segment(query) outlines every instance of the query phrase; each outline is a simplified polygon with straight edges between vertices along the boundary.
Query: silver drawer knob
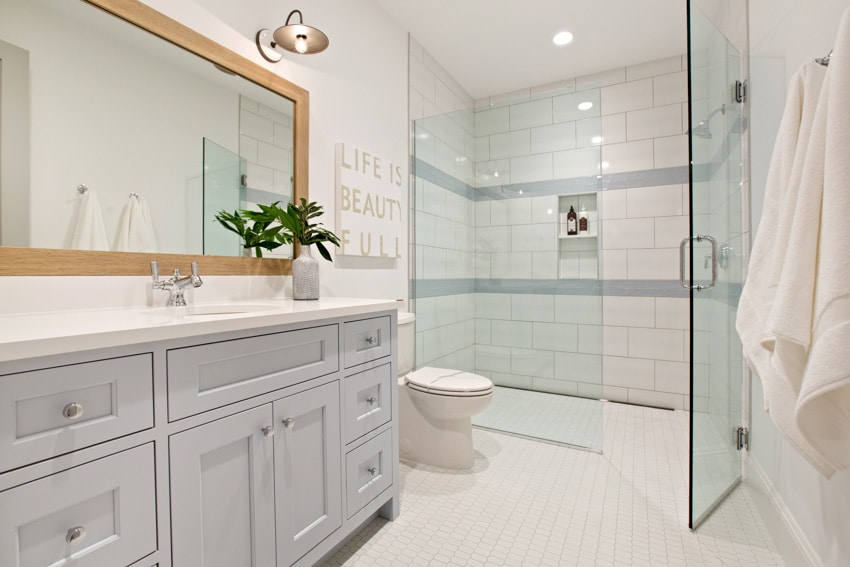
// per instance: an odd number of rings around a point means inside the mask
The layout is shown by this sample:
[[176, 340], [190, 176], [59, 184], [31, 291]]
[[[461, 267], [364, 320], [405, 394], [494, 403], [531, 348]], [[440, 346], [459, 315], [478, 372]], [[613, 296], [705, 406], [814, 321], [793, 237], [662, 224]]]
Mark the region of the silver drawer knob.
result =
[[366, 343], [370, 345], [375, 345], [379, 342], [378, 341], [377, 337], [373, 336], [367, 336], [366, 339]]
[[265, 437], [270, 437], [274, 436], [274, 427], [270, 425], [262, 428], [262, 432]]
[[73, 402], [68, 404], [63, 408], [62, 413], [65, 418], [73, 420], [79, 418], [83, 414], [84, 410], [82, 405], [75, 402]]
[[290, 429], [294, 426], [294, 419], [290, 418], [285, 418], [282, 422], [285, 428]]
[[376, 404], [378, 400], [376, 397], [372, 396], [368, 398], [367, 398], [366, 402], [371, 406]]
[[377, 468], [375, 467], [371, 467], [367, 469], [371, 476], [373, 476], [376, 474], [377, 470]]
[[68, 530], [66, 537], [66, 541], [72, 544], [82, 539], [85, 535], [85, 528], [81, 526], [77, 526]]

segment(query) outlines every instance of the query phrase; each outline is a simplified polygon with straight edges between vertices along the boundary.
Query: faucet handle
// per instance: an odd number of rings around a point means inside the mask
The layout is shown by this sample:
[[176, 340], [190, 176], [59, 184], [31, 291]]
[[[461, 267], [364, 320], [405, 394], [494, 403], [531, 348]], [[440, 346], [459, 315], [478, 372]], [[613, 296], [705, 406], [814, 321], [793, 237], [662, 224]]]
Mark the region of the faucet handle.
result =
[[193, 261], [191, 265], [192, 271], [192, 283], [193, 287], [199, 287], [203, 285], [203, 280], [200, 278], [199, 273], [198, 263]]
[[191, 264], [192, 274], [193, 278], [198, 278], [199, 276], [199, 272], [198, 263], [196, 262], [192, 262]]
[[158, 263], [157, 261], [151, 261], [150, 263], [152, 274], [152, 278], [154, 282], [158, 282], [159, 278], [159, 274]]

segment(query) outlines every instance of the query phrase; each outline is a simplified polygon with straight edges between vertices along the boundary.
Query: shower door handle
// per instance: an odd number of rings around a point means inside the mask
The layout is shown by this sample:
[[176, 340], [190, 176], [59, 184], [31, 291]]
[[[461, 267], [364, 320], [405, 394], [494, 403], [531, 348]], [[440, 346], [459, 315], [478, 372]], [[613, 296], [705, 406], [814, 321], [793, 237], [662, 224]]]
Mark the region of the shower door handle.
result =
[[[717, 257], [717, 240], [710, 236], [697, 234], [699, 235], [684, 238], [680, 243], [680, 284], [687, 289], [694, 289], [698, 291], [702, 291], [711, 289], [715, 287], [717, 280], [717, 268], [718, 264]], [[711, 280], [709, 285], [692, 285], [685, 281], [685, 256], [686, 244], [694, 240], [697, 242], [708, 241], [711, 245]]]

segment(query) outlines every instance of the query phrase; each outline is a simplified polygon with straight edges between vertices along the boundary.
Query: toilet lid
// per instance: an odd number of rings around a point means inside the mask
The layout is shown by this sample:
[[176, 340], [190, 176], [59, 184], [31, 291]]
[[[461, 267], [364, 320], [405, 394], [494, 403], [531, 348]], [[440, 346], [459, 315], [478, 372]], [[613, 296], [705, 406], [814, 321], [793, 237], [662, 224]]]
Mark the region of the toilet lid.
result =
[[489, 379], [476, 374], [455, 370], [428, 367], [424, 367], [408, 374], [406, 378], [407, 384], [412, 388], [420, 391], [446, 395], [481, 395], [489, 393], [492, 389], [493, 385]]

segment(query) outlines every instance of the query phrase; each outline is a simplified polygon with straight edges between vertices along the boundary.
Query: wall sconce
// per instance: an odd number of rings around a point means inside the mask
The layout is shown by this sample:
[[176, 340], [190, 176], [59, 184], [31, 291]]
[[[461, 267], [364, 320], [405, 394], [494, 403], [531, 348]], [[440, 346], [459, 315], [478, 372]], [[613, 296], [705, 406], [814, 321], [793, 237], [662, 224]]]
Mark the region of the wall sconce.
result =
[[[303, 24], [303, 17], [300, 10], [293, 10], [287, 18], [285, 25], [278, 28], [272, 33], [269, 29], [262, 29], [257, 32], [256, 43], [261, 54], [267, 61], [275, 63], [281, 60], [282, 54], [274, 48], [279, 46], [288, 51], [300, 54], [311, 54], [318, 53], [326, 49], [329, 44], [329, 39], [323, 32], [313, 27]], [[289, 23], [295, 14], [299, 17], [299, 23]]]

